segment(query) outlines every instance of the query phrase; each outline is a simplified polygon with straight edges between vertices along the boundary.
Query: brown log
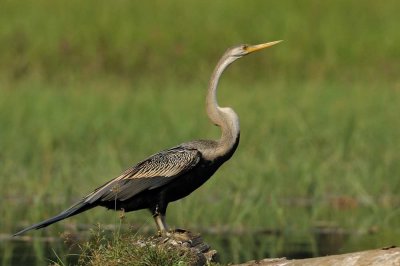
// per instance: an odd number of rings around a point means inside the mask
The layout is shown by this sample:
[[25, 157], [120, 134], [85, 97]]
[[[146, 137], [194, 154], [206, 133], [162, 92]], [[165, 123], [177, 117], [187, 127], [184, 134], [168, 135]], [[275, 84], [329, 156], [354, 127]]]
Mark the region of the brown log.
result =
[[318, 266], [322, 265], [327, 266], [349, 266], [372, 265], [387, 266], [400, 265], [400, 248], [396, 247], [388, 247], [386, 248], [350, 253], [338, 255], [332, 255], [328, 256], [305, 259], [288, 260], [285, 258], [268, 259], [264, 259], [256, 261], [250, 261], [242, 264], [234, 265], [232, 266], [301, 266]]

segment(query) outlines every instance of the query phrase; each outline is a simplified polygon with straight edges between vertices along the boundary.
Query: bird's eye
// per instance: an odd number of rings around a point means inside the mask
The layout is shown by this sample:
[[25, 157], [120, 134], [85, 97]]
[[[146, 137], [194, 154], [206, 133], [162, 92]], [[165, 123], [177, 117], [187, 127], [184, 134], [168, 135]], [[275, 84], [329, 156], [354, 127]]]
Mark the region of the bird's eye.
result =
[[248, 47], [248, 45], [243, 45], [242, 48], [244, 50], [246, 50]]

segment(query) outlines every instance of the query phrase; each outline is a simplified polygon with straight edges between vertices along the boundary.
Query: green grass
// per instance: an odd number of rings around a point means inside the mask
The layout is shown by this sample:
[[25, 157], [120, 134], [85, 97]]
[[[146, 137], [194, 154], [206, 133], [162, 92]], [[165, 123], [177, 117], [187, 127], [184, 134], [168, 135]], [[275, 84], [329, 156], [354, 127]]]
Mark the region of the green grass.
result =
[[[399, 62], [398, 1], [385, 2], [305, 1], [301, 3], [260, 1], [249, 3], [241, 1], [188, 3], [176, 0], [167, 3], [157, 1], [150, 4], [121, 1], [112, 4], [96, 1], [71, 1], [57, 2], [43, 1], [3, 1], [0, 12], [0, 192], [2, 199], [0, 233], [11, 234], [22, 227], [54, 215], [136, 162], [162, 149], [195, 138], [217, 138], [220, 132], [209, 123], [204, 111], [204, 95], [210, 73], [222, 52], [229, 46], [242, 42], [253, 43], [284, 39], [282, 44], [238, 61], [223, 75], [219, 93], [220, 105], [234, 107], [241, 119], [241, 143], [234, 157], [216, 173], [212, 179], [189, 197], [169, 206], [168, 223], [174, 226], [205, 232], [207, 228], [253, 231], [266, 228], [280, 230], [280, 236], [261, 239], [262, 245], [253, 243], [251, 238], [229, 238], [229, 245], [210, 236], [206, 241], [224, 250], [223, 262], [237, 262], [267, 255], [276, 256], [284, 253], [293, 238], [308, 243], [318, 255], [318, 242], [311, 232], [316, 225], [326, 224], [354, 232], [339, 248], [344, 251], [398, 244], [400, 169], [400, 128], [398, 116], [400, 103]], [[56, 235], [68, 225], [91, 224], [114, 224], [117, 214], [98, 208], [30, 235]], [[127, 215], [129, 223], [153, 226], [152, 218], [145, 210]], [[0, 247], [3, 264], [9, 264], [12, 245]], [[240, 247], [241, 241], [254, 248], [246, 254]], [[40, 243], [35, 241], [35, 252], [41, 257]], [[38, 266], [44, 262], [38, 257]]]
[[82, 247], [82, 253], [79, 258], [78, 265], [87, 266], [112, 266], [116, 265], [159, 266], [184, 266], [195, 265], [198, 259], [195, 253], [186, 248], [179, 246], [175, 246], [169, 243], [161, 243], [155, 238], [143, 238], [136, 236], [134, 232], [127, 235], [115, 235], [110, 239], [106, 237], [106, 232], [99, 227], [92, 232], [91, 240], [85, 243]]

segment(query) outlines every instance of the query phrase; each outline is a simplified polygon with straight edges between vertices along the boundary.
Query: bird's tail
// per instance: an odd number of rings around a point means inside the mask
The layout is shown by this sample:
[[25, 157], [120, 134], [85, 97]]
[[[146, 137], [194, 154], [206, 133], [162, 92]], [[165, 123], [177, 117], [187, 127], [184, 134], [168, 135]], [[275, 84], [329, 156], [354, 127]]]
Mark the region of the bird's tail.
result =
[[42, 228], [59, 221], [78, 214], [89, 209], [93, 208], [95, 205], [88, 203], [83, 200], [75, 204], [66, 210], [55, 216], [41, 222], [28, 227], [14, 234], [13, 236], [17, 236], [22, 234], [30, 230], [34, 229], [38, 229]]

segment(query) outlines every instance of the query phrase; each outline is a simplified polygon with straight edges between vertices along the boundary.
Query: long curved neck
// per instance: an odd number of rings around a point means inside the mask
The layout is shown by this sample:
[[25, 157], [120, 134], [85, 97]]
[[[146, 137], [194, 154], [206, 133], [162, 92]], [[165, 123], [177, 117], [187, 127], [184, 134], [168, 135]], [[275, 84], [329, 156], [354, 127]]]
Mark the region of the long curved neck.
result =
[[222, 133], [221, 138], [217, 141], [218, 145], [216, 150], [212, 153], [216, 157], [222, 156], [228, 153], [233, 149], [237, 147], [236, 146], [240, 132], [239, 123], [239, 119], [236, 113], [231, 108], [225, 107], [219, 107], [217, 100], [217, 88], [219, 79], [224, 70], [236, 59], [225, 55], [220, 59], [211, 77], [207, 95], [206, 100], [206, 108], [208, 116], [213, 123], [221, 128]]

